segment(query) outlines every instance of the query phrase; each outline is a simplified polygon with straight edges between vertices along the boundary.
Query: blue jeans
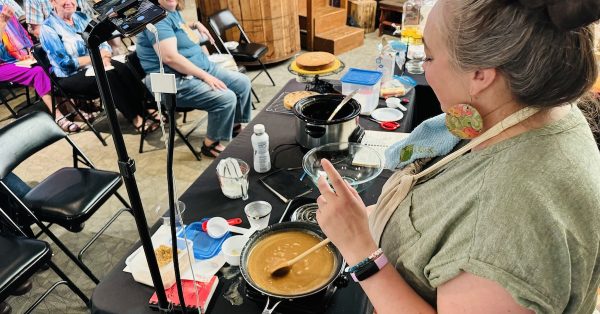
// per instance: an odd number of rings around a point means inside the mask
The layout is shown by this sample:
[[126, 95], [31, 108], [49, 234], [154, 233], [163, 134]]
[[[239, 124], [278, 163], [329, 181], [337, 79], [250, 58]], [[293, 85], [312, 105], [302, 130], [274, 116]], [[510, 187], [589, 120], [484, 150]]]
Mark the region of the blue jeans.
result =
[[[32, 223], [30, 217], [19, 209], [19, 205], [14, 200], [8, 193], [1, 189], [0, 192], [0, 209], [3, 211], [26, 232], [30, 233], [29, 225]], [[29, 192], [31, 188], [13, 173], [8, 173], [2, 181], [18, 198], [21, 198]], [[5, 230], [1, 224], [5, 222], [3, 218], [0, 218], [0, 231], [8, 231], [13, 232], [12, 227], [10, 227]]]
[[[216, 91], [203, 81], [195, 77], [191, 78], [183, 77], [177, 77], [177, 107], [182, 108], [191, 108], [203, 110], [208, 112], [208, 117], [207, 136], [210, 140], [217, 141], [227, 141], [231, 139], [233, 124], [250, 122], [252, 105], [251, 100], [251, 83], [248, 77], [241, 73], [224, 69], [218, 66], [212, 66], [207, 72], [222, 81], [229, 88], [224, 91]], [[149, 76], [146, 76], [145, 84], [151, 89]]]

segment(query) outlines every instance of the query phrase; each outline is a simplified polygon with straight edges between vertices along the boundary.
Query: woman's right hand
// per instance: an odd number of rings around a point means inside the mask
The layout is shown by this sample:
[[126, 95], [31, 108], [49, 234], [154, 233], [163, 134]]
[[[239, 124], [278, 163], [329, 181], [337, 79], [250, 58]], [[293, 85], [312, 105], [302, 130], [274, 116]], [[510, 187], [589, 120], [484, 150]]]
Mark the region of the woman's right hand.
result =
[[377, 246], [372, 237], [369, 230], [367, 212], [364, 204], [357, 191], [348, 184], [335, 169], [329, 160], [322, 159], [321, 163], [328, 177], [320, 176], [318, 180], [318, 188], [321, 194], [317, 199], [318, 208], [316, 217], [319, 225], [322, 230], [339, 250], [349, 264], [353, 265], [368, 256], [376, 250]]
[[223, 91], [227, 90], [227, 87], [222, 81], [215, 77], [207, 73], [202, 79], [205, 83], [209, 85], [212, 89], [216, 91], [219, 90]]
[[3, 23], [8, 23], [11, 18], [12, 18], [14, 14], [14, 10], [8, 6], [6, 5], [4, 5], [2, 10], [0, 13], [0, 21], [5, 22]]

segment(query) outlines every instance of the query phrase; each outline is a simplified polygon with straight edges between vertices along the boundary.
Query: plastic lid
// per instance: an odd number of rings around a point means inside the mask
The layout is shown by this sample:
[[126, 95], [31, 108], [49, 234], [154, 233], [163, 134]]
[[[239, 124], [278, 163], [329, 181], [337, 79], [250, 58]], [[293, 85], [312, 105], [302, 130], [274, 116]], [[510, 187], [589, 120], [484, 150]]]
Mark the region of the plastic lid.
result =
[[352, 68], [350, 68], [346, 74], [340, 79], [344, 83], [356, 84], [361, 85], [367, 85], [371, 86], [377, 84], [380, 80], [383, 74], [382, 72]]
[[[230, 237], [231, 233], [227, 232], [223, 237], [216, 239], [209, 236], [206, 232], [202, 231], [202, 223], [209, 218], [205, 218], [198, 222], [191, 223], [185, 228], [185, 232], [187, 239], [193, 242], [193, 246], [194, 256], [197, 259], [207, 259], [211, 258], [215, 256], [220, 252], [222, 244], [226, 239]], [[180, 232], [179, 236], [183, 238], [183, 234], [184, 233]]]
[[256, 124], [253, 129], [255, 134], [261, 134], [265, 132], [265, 126], [262, 124]]
[[404, 52], [408, 49], [408, 45], [406, 43], [396, 40], [389, 42], [390, 47], [395, 50]]

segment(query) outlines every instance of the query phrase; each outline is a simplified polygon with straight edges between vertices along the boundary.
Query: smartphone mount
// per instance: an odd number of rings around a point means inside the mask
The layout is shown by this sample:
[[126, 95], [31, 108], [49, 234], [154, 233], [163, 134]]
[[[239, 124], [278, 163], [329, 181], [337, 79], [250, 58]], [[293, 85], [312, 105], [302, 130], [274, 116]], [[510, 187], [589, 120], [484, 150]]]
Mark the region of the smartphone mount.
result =
[[[109, 119], [112, 136], [117, 154], [120, 173], [123, 178], [138, 232], [148, 265], [154, 287], [157, 294], [159, 311], [166, 313], [172, 310], [167, 299], [150, 235], [147, 222], [135, 176], [135, 162], [128, 154], [118, 120], [114, 98], [110, 88], [108, 79], [99, 48], [102, 43], [113, 37], [117, 27], [110, 19], [126, 16], [126, 12], [136, 6], [147, 0], [128, 0], [115, 7], [110, 13], [104, 14], [91, 21], [81, 36], [87, 45], [99, 90], [101, 99]], [[145, 28], [137, 29], [125, 35], [131, 36]], [[146, 22], [155, 22], [165, 17], [165, 15]], [[173, 218], [174, 206], [170, 206]], [[179, 279], [178, 286], [181, 293], [181, 283]]]

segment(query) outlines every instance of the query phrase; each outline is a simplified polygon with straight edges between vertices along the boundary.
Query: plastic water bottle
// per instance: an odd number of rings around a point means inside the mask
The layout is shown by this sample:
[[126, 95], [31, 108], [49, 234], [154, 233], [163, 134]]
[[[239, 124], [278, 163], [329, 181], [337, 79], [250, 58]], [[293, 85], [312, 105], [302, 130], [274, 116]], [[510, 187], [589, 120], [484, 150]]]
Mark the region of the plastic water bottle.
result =
[[254, 133], [251, 137], [251, 141], [253, 148], [254, 154], [253, 163], [255, 171], [259, 173], [263, 173], [267, 172], [271, 169], [271, 165], [269, 151], [269, 135], [265, 132], [265, 128], [263, 124], [256, 124], [254, 127]]

